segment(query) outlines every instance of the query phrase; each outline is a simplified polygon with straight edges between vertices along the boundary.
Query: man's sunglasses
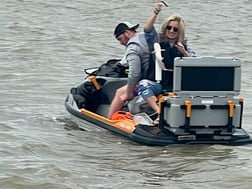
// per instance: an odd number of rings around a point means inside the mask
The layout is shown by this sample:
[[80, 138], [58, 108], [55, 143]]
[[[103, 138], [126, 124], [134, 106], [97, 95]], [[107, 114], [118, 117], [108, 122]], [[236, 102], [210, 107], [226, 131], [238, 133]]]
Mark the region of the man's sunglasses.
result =
[[168, 25], [166, 28], [168, 31], [169, 29], [169, 31], [173, 29], [174, 32], [178, 32], [178, 28], [174, 27]]

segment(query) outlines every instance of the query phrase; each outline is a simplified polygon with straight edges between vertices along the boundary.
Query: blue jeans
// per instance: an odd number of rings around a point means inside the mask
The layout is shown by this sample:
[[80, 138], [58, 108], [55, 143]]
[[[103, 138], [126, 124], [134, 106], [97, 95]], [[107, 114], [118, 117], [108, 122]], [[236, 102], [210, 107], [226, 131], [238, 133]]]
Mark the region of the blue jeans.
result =
[[161, 84], [156, 82], [144, 79], [139, 82], [138, 89], [138, 95], [143, 95], [141, 96], [145, 99], [152, 96], [156, 96], [162, 92], [162, 88]]

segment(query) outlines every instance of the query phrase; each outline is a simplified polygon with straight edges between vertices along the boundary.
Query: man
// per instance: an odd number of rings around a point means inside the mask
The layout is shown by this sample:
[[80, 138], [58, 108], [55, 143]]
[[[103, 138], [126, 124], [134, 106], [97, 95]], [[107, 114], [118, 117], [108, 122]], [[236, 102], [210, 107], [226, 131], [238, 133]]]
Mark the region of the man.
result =
[[149, 58], [150, 54], [149, 48], [148, 44], [146, 40], [146, 36], [144, 32], [138, 34], [136, 30], [139, 26], [139, 24], [133, 25], [127, 22], [122, 22], [124, 23], [119, 23], [116, 27], [114, 31], [114, 36], [122, 45], [126, 46], [126, 52], [124, 56], [122, 64], [126, 64], [129, 66], [128, 81], [126, 85], [118, 89], [117, 90], [110, 107], [108, 114], [108, 118], [111, 119], [114, 113], [122, 108], [126, 101], [130, 100], [134, 98], [133, 92], [136, 87], [137, 83], [142, 79], [148, 79]]

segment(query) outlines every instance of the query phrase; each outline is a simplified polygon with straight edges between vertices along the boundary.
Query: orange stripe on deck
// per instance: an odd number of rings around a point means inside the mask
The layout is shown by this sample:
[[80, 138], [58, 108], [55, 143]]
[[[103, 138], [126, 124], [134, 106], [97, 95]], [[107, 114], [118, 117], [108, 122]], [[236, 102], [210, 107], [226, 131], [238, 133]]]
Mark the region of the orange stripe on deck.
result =
[[88, 115], [88, 116], [105, 123], [113, 127], [115, 127], [128, 133], [133, 133], [133, 132], [135, 129], [136, 123], [132, 120], [128, 119], [120, 120], [111, 120], [102, 116], [87, 110], [83, 108], [82, 107], [81, 111], [83, 114]]

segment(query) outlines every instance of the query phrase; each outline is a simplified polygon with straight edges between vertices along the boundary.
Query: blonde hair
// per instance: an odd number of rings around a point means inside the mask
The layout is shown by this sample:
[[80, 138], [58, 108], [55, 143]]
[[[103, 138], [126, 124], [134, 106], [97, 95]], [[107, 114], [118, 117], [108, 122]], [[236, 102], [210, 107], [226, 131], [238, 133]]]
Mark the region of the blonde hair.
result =
[[162, 25], [161, 28], [160, 37], [161, 41], [167, 41], [169, 40], [166, 35], [166, 28], [170, 23], [172, 21], [177, 21], [178, 23], [178, 30], [179, 34], [178, 37], [177, 42], [183, 42], [185, 38], [185, 26], [184, 21], [182, 17], [179, 13], [174, 13], [166, 19], [165, 20]]

